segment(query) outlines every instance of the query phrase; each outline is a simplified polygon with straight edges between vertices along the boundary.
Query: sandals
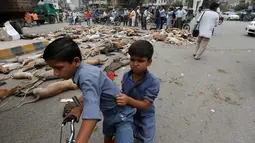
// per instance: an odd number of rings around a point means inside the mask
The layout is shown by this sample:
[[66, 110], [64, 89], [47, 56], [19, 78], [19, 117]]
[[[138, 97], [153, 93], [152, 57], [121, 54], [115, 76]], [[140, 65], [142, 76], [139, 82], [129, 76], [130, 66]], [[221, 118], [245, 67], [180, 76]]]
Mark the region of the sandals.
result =
[[200, 60], [200, 58], [195, 58], [196, 54], [193, 54], [194, 59], [196, 60]]

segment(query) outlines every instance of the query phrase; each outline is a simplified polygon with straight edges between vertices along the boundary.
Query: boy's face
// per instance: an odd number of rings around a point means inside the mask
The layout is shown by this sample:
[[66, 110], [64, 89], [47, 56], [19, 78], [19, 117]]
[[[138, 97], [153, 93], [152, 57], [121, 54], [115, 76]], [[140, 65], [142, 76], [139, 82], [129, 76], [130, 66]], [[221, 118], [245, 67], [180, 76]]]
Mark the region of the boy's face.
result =
[[143, 74], [147, 69], [147, 67], [151, 65], [152, 61], [153, 60], [148, 60], [148, 58], [147, 57], [143, 57], [131, 56], [130, 62], [130, 66], [132, 70], [135, 74]]
[[53, 60], [46, 61], [46, 62], [49, 66], [53, 68], [54, 72], [54, 75], [60, 78], [67, 80], [73, 77], [80, 64], [80, 59], [76, 57], [72, 63], [70, 63], [66, 61], [59, 61], [61, 62]]

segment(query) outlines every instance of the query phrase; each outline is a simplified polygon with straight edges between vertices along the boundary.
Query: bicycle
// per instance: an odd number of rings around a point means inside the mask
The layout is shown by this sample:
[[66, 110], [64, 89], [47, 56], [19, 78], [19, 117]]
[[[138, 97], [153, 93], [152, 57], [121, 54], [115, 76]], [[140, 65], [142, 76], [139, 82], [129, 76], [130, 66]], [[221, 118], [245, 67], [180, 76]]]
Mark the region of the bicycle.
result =
[[[74, 124], [77, 120], [78, 119], [74, 116], [72, 115], [68, 117], [69, 118], [64, 119], [61, 126], [60, 139], [60, 143], [62, 142], [62, 132], [63, 128], [66, 124], [66, 123], [70, 122], [70, 127], [71, 133], [68, 139], [66, 139], [66, 143], [75, 143], [75, 138], [74, 140], [75, 134], [75, 128]], [[80, 106], [80, 103], [77, 97], [76, 96], [72, 97], [72, 98], [77, 107]]]
[[[75, 138], [74, 140], [75, 134], [75, 128], [74, 124], [77, 120], [77, 118], [73, 115], [72, 115], [67, 118], [68, 119], [63, 120], [61, 127], [60, 138], [60, 143], [62, 142], [62, 131], [63, 127], [67, 124], [66, 123], [70, 122], [70, 130], [71, 134], [70, 134], [69, 138], [66, 139], [66, 143], [75, 143]], [[80, 103], [77, 97], [75, 96], [72, 97], [73, 100], [76, 105], [76, 107], [80, 106]], [[116, 137], [113, 137], [111, 141], [108, 143], [115, 143], [114, 138]]]

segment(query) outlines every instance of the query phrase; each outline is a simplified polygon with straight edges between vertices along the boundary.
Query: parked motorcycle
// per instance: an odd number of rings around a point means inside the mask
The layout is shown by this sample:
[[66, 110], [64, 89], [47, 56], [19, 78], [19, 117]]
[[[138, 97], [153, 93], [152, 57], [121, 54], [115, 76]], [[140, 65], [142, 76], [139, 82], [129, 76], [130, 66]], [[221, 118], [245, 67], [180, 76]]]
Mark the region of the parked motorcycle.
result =
[[100, 19], [100, 24], [105, 25], [105, 24], [108, 25], [110, 24], [115, 26], [119, 26], [121, 23], [121, 15], [117, 15], [119, 16], [114, 17], [116, 18], [112, 17], [105, 17]]
[[78, 24], [81, 25], [81, 18], [78, 16], [76, 16], [74, 23], [74, 25]]

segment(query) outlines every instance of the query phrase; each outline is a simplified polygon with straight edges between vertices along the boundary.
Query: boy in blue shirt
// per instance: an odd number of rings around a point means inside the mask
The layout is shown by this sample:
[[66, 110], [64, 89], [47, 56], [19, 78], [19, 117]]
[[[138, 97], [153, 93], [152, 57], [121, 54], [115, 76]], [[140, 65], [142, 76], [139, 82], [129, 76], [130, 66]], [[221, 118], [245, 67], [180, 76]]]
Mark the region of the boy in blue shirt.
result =
[[72, 39], [67, 37], [63, 37], [56, 40], [47, 46], [44, 52], [43, 57], [49, 66], [53, 68], [55, 75], [59, 77], [64, 79], [68, 79], [72, 78], [75, 84], [81, 89], [82, 93], [82, 98], [79, 98], [82, 104], [78, 107], [74, 108], [68, 116], [75, 115], [78, 120], [81, 114], [82, 119], [82, 123], [75, 143], [87, 143], [90, 137], [97, 122], [100, 121], [100, 111], [101, 109], [104, 118], [103, 125], [103, 132], [105, 136], [105, 143], [108, 143], [111, 139], [112, 136], [115, 136], [115, 143], [133, 143], [133, 132], [132, 128], [133, 116], [135, 112], [135, 109], [129, 106], [121, 106], [117, 105], [116, 100], [116, 95], [120, 93], [120, 91], [117, 87], [99, 68], [89, 65], [81, 63], [81, 59], [82, 59], [80, 50], [78, 46]]
[[153, 103], [159, 92], [160, 86], [160, 82], [153, 74], [148, 71], [147, 67], [151, 65], [152, 62], [153, 48], [152, 44], [144, 40], [140, 40], [133, 43], [130, 47], [128, 52], [131, 57], [130, 65], [131, 69], [130, 71], [124, 74], [122, 81], [122, 86], [123, 94], [117, 95], [117, 101], [118, 105], [124, 106], [128, 105], [137, 108], [137, 112], [134, 116], [134, 125], [133, 123], [134, 136], [139, 142], [146, 143], [153, 143], [154, 138], [155, 134], [155, 108]]

